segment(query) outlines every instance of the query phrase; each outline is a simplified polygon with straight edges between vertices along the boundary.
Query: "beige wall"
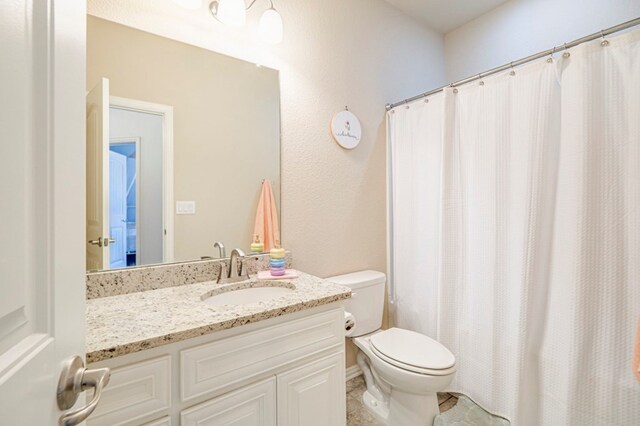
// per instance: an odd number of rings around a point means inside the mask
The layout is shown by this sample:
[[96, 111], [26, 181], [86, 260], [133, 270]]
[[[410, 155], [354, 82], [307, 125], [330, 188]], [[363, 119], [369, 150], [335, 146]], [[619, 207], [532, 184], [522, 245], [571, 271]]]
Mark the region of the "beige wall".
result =
[[[282, 220], [283, 244], [292, 251], [297, 268], [322, 277], [365, 269], [386, 270], [386, 183], [385, 114], [384, 105], [444, 84], [443, 41], [440, 35], [426, 28], [381, 0], [326, 0], [320, 1], [282, 0], [274, 2], [284, 18], [285, 42], [278, 46], [265, 45], [255, 39], [256, 21], [265, 5], [257, 3], [246, 28], [238, 29], [226, 28], [212, 19], [205, 6], [197, 13], [181, 9], [168, 1], [141, 0], [134, 2], [107, 0], [90, 0], [88, 9], [91, 14], [275, 68], [280, 71], [282, 114]], [[357, 149], [346, 152], [334, 143], [328, 130], [331, 117], [346, 105], [361, 119], [364, 138]], [[347, 365], [354, 363], [354, 351], [349, 349]]]
[[[262, 179], [271, 179], [279, 202], [280, 172], [280, 91], [277, 71], [148, 33], [90, 16], [87, 23], [87, 85], [89, 90], [103, 76], [110, 80], [111, 95], [174, 106], [174, 200], [196, 201], [196, 215], [175, 215], [175, 261], [199, 258], [204, 255], [218, 255], [212, 244], [218, 239], [230, 247], [240, 247], [248, 251], [251, 241], [256, 210]], [[147, 241], [141, 240], [141, 247], [148, 247]]]

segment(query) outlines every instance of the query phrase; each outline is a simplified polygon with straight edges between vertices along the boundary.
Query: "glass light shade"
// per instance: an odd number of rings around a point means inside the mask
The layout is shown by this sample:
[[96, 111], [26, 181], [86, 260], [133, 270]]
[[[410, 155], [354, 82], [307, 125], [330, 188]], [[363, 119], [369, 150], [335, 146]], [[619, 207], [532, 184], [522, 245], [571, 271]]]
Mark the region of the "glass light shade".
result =
[[186, 9], [195, 10], [199, 9], [200, 8], [202, 4], [202, 0], [173, 0], [176, 4]]
[[272, 8], [265, 11], [262, 15], [259, 22], [259, 33], [262, 38], [269, 43], [278, 44], [283, 41], [283, 23], [281, 15], [274, 9]]
[[246, 6], [244, 0], [218, 0], [217, 12], [215, 16], [218, 20], [226, 25], [234, 27], [241, 27], [245, 25], [246, 21]]

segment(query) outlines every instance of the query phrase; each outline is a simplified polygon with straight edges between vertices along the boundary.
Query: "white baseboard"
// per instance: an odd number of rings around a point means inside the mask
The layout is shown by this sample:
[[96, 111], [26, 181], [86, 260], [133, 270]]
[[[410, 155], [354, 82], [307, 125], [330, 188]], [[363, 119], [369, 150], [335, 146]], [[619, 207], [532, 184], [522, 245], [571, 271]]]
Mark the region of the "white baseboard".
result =
[[346, 368], [346, 381], [348, 381], [362, 374], [362, 369], [361, 371], [360, 367], [356, 364]]

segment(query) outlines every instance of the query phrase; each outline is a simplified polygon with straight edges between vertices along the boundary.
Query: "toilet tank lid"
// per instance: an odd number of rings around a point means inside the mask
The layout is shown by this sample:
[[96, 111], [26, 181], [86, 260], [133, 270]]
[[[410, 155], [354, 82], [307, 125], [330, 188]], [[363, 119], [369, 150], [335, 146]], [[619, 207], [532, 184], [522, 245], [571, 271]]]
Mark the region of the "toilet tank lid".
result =
[[386, 275], [382, 272], [370, 270], [361, 271], [347, 274], [330, 277], [325, 279], [337, 284], [343, 285], [353, 289], [361, 288], [385, 283], [386, 279]]

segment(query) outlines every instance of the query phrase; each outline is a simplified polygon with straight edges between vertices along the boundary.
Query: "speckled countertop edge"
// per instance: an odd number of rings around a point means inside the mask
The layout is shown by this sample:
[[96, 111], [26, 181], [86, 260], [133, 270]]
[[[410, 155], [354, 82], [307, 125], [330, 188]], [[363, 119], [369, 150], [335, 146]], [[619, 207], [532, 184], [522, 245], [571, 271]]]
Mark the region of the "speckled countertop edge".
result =
[[[207, 259], [175, 263], [151, 265], [86, 273], [86, 293], [87, 299], [106, 297], [139, 292], [202, 282], [208, 282], [214, 280], [218, 276], [221, 266], [226, 271], [228, 267], [228, 259]], [[269, 269], [269, 254], [255, 254], [251, 253], [246, 256], [244, 263], [245, 273], [254, 274], [258, 271]], [[292, 252], [286, 251], [286, 268], [292, 268]]]
[[299, 278], [288, 281], [297, 286], [295, 290], [280, 297], [252, 304], [214, 307], [207, 304], [201, 300], [201, 296], [221, 286], [211, 282], [190, 284], [135, 293], [92, 299], [87, 301], [87, 362], [91, 363], [145, 350], [224, 330], [351, 298], [351, 291], [347, 288], [307, 274], [301, 274]]

